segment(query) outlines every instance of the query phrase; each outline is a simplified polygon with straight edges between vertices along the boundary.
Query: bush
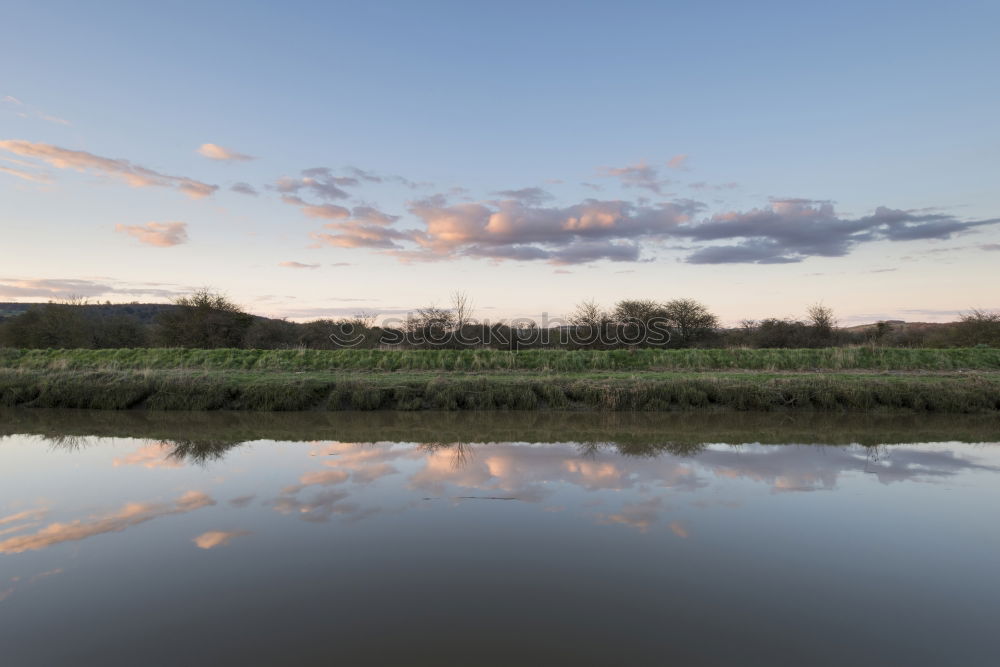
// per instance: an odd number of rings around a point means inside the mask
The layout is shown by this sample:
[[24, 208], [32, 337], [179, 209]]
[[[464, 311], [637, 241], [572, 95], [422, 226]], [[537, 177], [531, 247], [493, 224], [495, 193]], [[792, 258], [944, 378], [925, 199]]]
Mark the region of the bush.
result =
[[22, 314], [12, 318], [4, 323], [0, 339], [6, 346], [22, 348], [93, 348], [93, 333], [91, 325], [78, 306], [73, 304], [49, 303], [38, 306], [34, 306]]
[[223, 295], [203, 289], [188, 297], [183, 297], [174, 301], [177, 308], [161, 313], [156, 319], [154, 338], [158, 344], [169, 347], [212, 348], [233, 348], [242, 347], [245, 335], [254, 321], [253, 317]]
[[956, 341], [959, 345], [968, 347], [982, 345], [992, 347], [1000, 347], [1000, 312], [991, 312], [977, 309], [973, 309], [970, 313], [963, 314], [960, 321], [955, 327]]

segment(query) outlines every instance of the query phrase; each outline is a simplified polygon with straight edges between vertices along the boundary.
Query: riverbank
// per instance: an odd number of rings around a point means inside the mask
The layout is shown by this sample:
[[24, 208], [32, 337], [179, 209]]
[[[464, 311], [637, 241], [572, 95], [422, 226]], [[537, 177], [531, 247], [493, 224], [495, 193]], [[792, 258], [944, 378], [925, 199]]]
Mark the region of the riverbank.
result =
[[971, 370], [1000, 372], [1000, 348], [958, 348], [934, 349], [862, 347], [799, 349], [655, 349], [598, 351], [592, 350], [526, 350], [515, 352], [492, 350], [354, 350], [276, 350], [145, 348], [81, 350], [38, 349], [0, 349], [0, 368], [27, 370], [137, 370], [320, 371], [456, 371], [475, 372], [498, 371], [524, 371], [576, 373], [592, 371], [708, 371], [719, 370], [808, 371], [820, 370], [939, 371]]
[[256, 411], [335, 410], [553, 410], [650, 411], [721, 409], [742, 410], [902, 410], [963, 413], [1000, 411], [1000, 373], [979, 371], [948, 372], [862, 371], [838, 372], [664, 372], [660, 371], [552, 373], [533, 371], [483, 372], [397, 371], [393, 372], [152, 369], [72, 370], [0, 368], [0, 406], [11, 407], [71, 408], [111, 410], [252, 410]]

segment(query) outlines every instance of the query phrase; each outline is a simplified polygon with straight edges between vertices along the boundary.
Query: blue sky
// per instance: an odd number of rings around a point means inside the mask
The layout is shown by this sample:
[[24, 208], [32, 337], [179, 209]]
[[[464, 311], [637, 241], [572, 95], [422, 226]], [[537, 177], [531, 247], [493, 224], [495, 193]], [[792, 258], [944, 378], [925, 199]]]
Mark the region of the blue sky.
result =
[[[997, 3], [577, 3], [537, 2], [259, 3], [4, 2], [0, 51], [0, 219], [3, 254], [0, 300], [41, 300], [79, 294], [102, 300], [164, 300], [200, 284], [220, 288], [255, 312], [305, 318], [365, 311], [396, 313], [468, 290], [484, 317], [562, 315], [583, 299], [694, 297], [730, 321], [746, 317], [797, 315], [821, 299], [848, 322], [884, 317], [942, 321], [969, 307], [1000, 308], [993, 275], [1000, 256], [1000, 101]], [[257, 194], [232, 191], [241, 182]]]

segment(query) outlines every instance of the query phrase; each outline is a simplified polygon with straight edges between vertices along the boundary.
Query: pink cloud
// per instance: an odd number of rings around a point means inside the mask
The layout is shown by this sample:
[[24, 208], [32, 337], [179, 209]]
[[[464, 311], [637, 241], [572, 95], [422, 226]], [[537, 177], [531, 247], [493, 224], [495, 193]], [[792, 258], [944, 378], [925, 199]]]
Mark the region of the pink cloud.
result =
[[27, 510], [0, 518], [0, 526], [4, 526], [9, 524], [27, 521], [34, 521], [43, 518], [48, 511], [42, 508]]
[[248, 161], [256, 159], [254, 156], [246, 155], [212, 143], [206, 143], [201, 145], [197, 151], [200, 155], [216, 161]]
[[619, 513], [611, 515], [597, 515], [598, 523], [607, 525], [617, 523], [631, 526], [643, 533], [647, 532], [651, 526], [658, 521], [660, 512], [664, 507], [662, 497], [655, 497], [634, 503], [625, 503]]
[[686, 154], [678, 154], [669, 159], [666, 164], [669, 168], [674, 169], [680, 169], [685, 167], [686, 163], [690, 156]]
[[333, 234], [322, 232], [313, 232], [309, 235], [319, 244], [347, 248], [368, 248], [397, 249], [401, 247], [395, 241], [411, 241], [414, 233], [396, 230], [381, 225], [369, 224], [354, 220], [350, 220], [340, 223], [331, 223], [323, 226], [338, 233]]
[[23, 170], [10, 167], [6, 167], [0, 166], [0, 172], [6, 173], [21, 179], [33, 182], [46, 183], [50, 183], [51, 179], [47, 175], [43, 174], [34, 173]]
[[137, 239], [142, 243], [158, 247], [170, 247], [188, 242], [187, 229], [187, 223], [181, 222], [150, 222], [143, 225], [128, 226], [120, 224], [116, 225], [115, 232], [125, 233]]
[[133, 452], [123, 457], [114, 458], [113, 467], [128, 466], [139, 466], [150, 469], [157, 468], [180, 468], [184, 466], [184, 461], [171, 455], [175, 448], [171, 445], [162, 442], [145, 445]]
[[41, 549], [67, 542], [78, 541], [97, 535], [113, 532], [120, 532], [131, 526], [138, 525], [160, 517], [190, 512], [215, 504], [214, 500], [203, 492], [190, 491], [171, 503], [128, 503], [120, 511], [101, 517], [97, 517], [86, 521], [78, 520], [66, 523], [52, 523], [33, 534], [13, 537], [0, 542], [0, 554], [12, 554]]
[[245, 536], [252, 534], [250, 531], [240, 530], [238, 531], [209, 531], [200, 535], [193, 540], [198, 547], [207, 550], [222, 546], [228, 546], [232, 540], [238, 537]]
[[300, 208], [307, 217], [315, 218], [334, 219], [345, 218], [350, 215], [350, 211], [344, 207], [332, 204], [323, 204], [321, 205], [304, 205]]
[[84, 151], [71, 150], [47, 144], [18, 140], [2, 140], [0, 144], [0, 149], [22, 156], [39, 160], [59, 169], [69, 169], [81, 172], [96, 172], [124, 180], [130, 187], [168, 187], [177, 189], [192, 198], [202, 198], [212, 195], [219, 187], [185, 177], [167, 175], [132, 163], [127, 160], [103, 157]]

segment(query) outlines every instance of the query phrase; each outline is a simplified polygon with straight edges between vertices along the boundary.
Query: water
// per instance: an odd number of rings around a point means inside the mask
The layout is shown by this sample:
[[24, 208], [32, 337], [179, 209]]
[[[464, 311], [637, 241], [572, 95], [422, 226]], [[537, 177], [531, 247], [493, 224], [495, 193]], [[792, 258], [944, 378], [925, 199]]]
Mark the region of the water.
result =
[[0, 663], [7, 667], [69, 665], [514, 665], [776, 665], [997, 665], [1000, 612], [1000, 423], [994, 418], [725, 415], [366, 414], [362, 415], [135, 414], [30, 411], [0, 413]]

